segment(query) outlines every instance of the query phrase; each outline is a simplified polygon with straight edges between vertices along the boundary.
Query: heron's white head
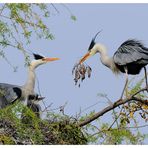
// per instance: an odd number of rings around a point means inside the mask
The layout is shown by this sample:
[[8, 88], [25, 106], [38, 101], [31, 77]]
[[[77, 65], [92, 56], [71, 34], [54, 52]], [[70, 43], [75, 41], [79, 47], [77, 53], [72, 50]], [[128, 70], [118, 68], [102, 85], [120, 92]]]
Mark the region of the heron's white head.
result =
[[87, 52], [80, 60], [79, 62], [80, 64], [84, 62], [86, 60], [94, 55], [98, 52], [96, 49], [97, 48], [93, 48]]
[[29, 67], [34, 69], [41, 65], [45, 64], [52, 61], [59, 60], [59, 58], [54, 58], [56, 57], [51, 58], [42, 56], [38, 54], [32, 54], [34, 55], [34, 59], [35, 60], [31, 61], [30, 65], [31, 66]]
[[99, 52], [101, 54], [106, 52], [106, 47], [105, 49], [104, 45], [96, 43], [95, 40], [96, 36], [101, 32], [99, 31], [92, 40], [89, 46], [88, 51], [80, 60], [79, 63], [81, 64], [82, 63], [90, 57], [91, 57], [97, 53]]

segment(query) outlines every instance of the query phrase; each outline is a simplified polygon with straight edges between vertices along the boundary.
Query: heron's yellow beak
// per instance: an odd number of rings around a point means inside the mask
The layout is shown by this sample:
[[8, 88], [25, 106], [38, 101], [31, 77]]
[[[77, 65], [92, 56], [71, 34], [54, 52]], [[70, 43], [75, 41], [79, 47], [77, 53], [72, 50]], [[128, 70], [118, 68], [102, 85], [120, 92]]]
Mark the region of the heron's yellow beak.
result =
[[59, 60], [59, 58], [54, 58], [56, 57], [52, 58], [44, 58], [43, 60], [47, 62], [56, 61], [54, 60]]
[[83, 62], [89, 58], [91, 55], [89, 51], [87, 54], [86, 54], [80, 59], [79, 64], [83, 63]]

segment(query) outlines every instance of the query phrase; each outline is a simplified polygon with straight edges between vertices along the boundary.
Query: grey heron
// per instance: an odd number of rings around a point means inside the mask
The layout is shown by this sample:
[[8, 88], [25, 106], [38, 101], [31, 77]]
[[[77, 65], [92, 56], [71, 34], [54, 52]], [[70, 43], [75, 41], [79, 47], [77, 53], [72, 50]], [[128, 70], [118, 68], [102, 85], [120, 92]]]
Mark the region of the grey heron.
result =
[[100, 59], [102, 63], [102, 64], [111, 69], [114, 74], [125, 73], [126, 79], [123, 91], [122, 90], [121, 99], [122, 99], [124, 92], [128, 82], [128, 74], [134, 75], [139, 74], [142, 68], [144, 68], [146, 84], [147, 89], [148, 88], [147, 77], [146, 66], [148, 63], [148, 48], [143, 45], [140, 41], [134, 39], [130, 39], [122, 43], [112, 57], [109, 57], [107, 52], [107, 48], [102, 44], [94, 42], [97, 36], [100, 32], [98, 32], [92, 40], [89, 46], [88, 51], [84, 56], [80, 59], [79, 64], [83, 63], [85, 60], [94, 55], [97, 53], [101, 54], [100, 55]]
[[35, 69], [39, 66], [43, 64], [45, 64], [52, 61], [59, 60], [59, 58], [50, 58], [42, 56], [38, 54], [33, 54], [34, 56], [34, 60], [32, 60], [28, 68], [28, 76], [27, 80], [25, 84], [21, 86], [9, 84], [4, 83], [0, 83], [0, 108], [3, 108], [10, 104], [11, 104], [18, 99], [24, 103], [24, 105], [27, 105], [27, 103], [29, 95], [35, 95], [34, 89], [35, 85], [35, 77], [36, 77], [35, 73]]

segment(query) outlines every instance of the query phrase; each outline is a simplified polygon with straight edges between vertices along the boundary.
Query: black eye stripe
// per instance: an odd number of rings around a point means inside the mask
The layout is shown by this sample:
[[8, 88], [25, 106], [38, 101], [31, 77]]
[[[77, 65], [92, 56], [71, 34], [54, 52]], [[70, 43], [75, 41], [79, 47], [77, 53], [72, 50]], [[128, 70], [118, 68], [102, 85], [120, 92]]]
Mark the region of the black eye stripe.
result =
[[38, 54], [34, 54], [33, 52], [34, 59], [37, 60], [45, 58], [44, 57]]

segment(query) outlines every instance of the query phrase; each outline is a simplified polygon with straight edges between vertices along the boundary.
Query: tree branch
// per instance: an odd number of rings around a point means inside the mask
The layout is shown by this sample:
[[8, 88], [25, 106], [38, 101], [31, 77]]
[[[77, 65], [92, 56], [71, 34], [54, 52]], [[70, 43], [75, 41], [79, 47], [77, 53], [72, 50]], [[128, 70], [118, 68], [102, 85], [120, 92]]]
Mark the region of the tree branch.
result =
[[98, 112], [91, 117], [87, 118], [83, 121], [79, 122], [78, 125], [79, 126], [81, 127], [86, 125], [93, 121], [102, 116], [106, 113], [112, 110], [121, 105], [134, 100], [135, 101], [139, 102], [143, 104], [148, 105], [148, 100], [143, 100], [136, 97], [136, 95], [140, 93], [140, 92], [147, 91], [147, 88], [143, 88], [141, 89], [132, 95], [128, 98], [120, 100], [118, 100], [112, 104], [105, 108], [99, 112]]

